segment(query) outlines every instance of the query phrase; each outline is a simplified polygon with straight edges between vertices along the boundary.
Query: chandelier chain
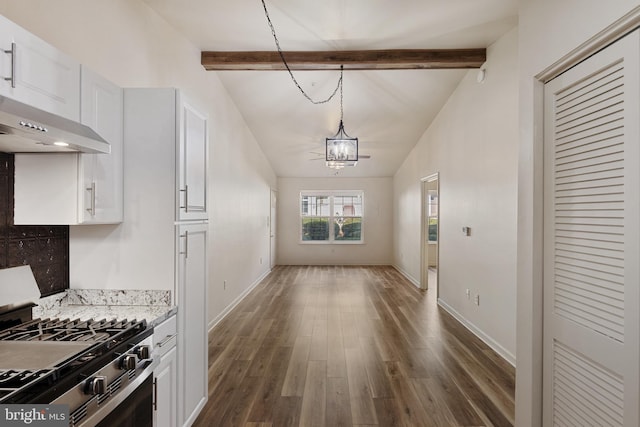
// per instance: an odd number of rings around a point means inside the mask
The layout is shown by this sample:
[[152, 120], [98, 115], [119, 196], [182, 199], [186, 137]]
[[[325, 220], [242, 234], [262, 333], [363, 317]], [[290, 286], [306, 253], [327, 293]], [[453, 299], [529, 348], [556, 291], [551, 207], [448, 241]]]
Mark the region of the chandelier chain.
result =
[[343, 87], [342, 83], [343, 79], [343, 65], [341, 65], [340, 70], [340, 78], [339, 82], [340, 90], [340, 121], [342, 124], [343, 118]]
[[343, 66], [341, 66], [341, 70], [340, 77], [336, 86], [331, 95], [326, 99], [319, 101], [312, 99], [303, 89], [295, 77], [286, 60], [278, 39], [273, 25], [268, 12], [265, 0], [261, 0], [264, 9], [265, 15], [272, 33], [279, 55], [291, 78], [294, 83], [307, 100], [314, 104], [323, 104], [328, 102], [333, 99], [339, 89], [340, 89], [341, 101], [341, 121], [342, 119], [342, 92]]

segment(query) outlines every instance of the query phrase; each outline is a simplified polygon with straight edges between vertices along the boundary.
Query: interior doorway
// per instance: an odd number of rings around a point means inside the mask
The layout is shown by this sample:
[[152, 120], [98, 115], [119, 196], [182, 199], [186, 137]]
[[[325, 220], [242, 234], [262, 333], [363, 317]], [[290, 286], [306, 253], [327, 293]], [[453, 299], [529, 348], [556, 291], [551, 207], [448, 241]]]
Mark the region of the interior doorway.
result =
[[437, 297], [438, 289], [439, 232], [439, 172], [421, 179], [421, 194], [422, 206], [421, 219], [422, 227], [421, 234], [421, 290], [434, 289]]

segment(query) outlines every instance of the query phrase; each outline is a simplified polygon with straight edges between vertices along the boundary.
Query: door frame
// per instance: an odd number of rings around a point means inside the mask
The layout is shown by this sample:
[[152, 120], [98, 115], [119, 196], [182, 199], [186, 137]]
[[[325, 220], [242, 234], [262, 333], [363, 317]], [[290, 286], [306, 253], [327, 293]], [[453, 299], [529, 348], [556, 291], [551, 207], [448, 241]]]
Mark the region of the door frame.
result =
[[[430, 251], [435, 250], [436, 262], [436, 298], [438, 297], [439, 291], [439, 258], [440, 236], [440, 184], [439, 171], [425, 177], [421, 178], [421, 245], [420, 269], [421, 273], [420, 282], [420, 289], [429, 290], [429, 280], [428, 282], [429, 270], [428, 259]], [[438, 243], [435, 248], [431, 248], [428, 242], [428, 214], [426, 206], [428, 195], [428, 184], [436, 181], [436, 189], [438, 197], [438, 222], [437, 227]]]
[[278, 191], [275, 189], [270, 189], [270, 200], [269, 223], [269, 265], [271, 270], [276, 266], [277, 256], [277, 199]]

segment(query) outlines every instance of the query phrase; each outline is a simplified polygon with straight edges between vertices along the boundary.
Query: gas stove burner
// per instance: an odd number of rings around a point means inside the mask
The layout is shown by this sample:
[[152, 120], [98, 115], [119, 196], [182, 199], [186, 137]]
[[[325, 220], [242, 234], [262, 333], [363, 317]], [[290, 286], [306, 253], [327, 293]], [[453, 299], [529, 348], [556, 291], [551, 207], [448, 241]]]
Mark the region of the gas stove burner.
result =
[[90, 333], [86, 333], [82, 332], [80, 333], [74, 334], [67, 337], [69, 341], [104, 341], [110, 338], [110, 334], [106, 332], [94, 333], [96, 332]]
[[137, 322], [125, 320], [102, 320], [96, 321], [92, 319], [84, 321], [79, 320], [37, 319], [0, 332], [0, 340], [23, 341], [71, 341], [104, 342], [128, 329], [133, 327]]
[[18, 388], [38, 379], [51, 370], [0, 370], [0, 388], [5, 389]]

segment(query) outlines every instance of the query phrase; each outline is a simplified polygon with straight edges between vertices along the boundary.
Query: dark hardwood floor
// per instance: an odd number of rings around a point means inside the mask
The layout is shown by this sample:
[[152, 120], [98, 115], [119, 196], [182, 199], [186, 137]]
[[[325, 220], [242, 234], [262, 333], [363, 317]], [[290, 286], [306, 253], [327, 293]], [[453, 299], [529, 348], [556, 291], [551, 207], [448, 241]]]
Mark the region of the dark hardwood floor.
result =
[[514, 421], [514, 398], [515, 372], [511, 366], [436, 304], [435, 289], [427, 292], [419, 290], [391, 267], [278, 266], [224, 319], [209, 333], [209, 400], [194, 426], [283, 427], [290, 426], [512, 426]]

